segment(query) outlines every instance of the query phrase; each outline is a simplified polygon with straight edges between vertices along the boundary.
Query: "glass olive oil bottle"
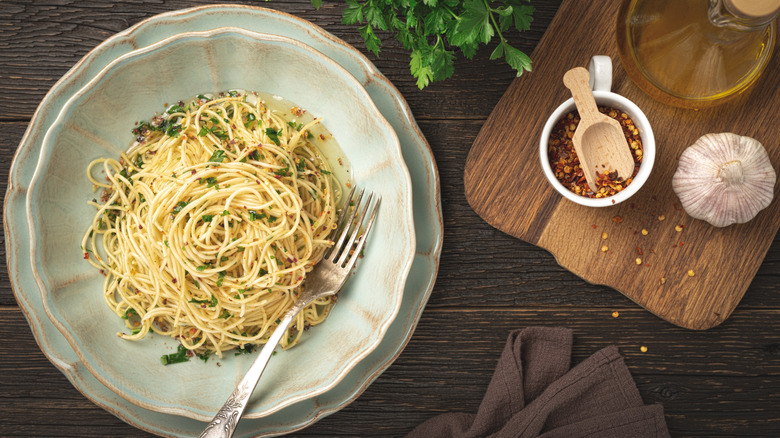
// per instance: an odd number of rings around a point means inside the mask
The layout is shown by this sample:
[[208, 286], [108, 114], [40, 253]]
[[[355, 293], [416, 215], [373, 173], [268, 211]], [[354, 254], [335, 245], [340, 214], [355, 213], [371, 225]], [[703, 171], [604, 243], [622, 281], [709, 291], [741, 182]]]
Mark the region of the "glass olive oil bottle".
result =
[[770, 60], [775, 41], [775, 20], [780, 10], [780, 0], [624, 0], [617, 22], [617, 41], [622, 62], [631, 79], [643, 90], [657, 100], [670, 105], [686, 108], [705, 108], [719, 104], [742, 93], [755, 82]]

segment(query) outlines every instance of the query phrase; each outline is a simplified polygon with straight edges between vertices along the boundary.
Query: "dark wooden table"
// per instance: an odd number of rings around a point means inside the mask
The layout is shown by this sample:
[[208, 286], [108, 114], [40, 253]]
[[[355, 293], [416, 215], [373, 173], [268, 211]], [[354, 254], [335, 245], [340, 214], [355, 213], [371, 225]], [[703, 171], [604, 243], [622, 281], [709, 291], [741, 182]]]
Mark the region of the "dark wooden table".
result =
[[[658, 319], [610, 288], [590, 285], [558, 266], [550, 253], [492, 229], [469, 208], [464, 195], [463, 168], [472, 140], [515, 75], [506, 65], [487, 61], [492, 48], [481, 50], [473, 60], [458, 60], [454, 78], [419, 91], [409, 73], [407, 53], [387, 36], [381, 57], [368, 56], [404, 95], [433, 150], [440, 171], [445, 232], [441, 264], [436, 286], [409, 345], [397, 360], [353, 404], [299, 432], [297, 436], [401, 436], [432, 415], [449, 411], [475, 413], [509, 331], [532, 325], [565, 326], [574, 330], [574, 364], [610, 343], [619, 346], [646, 403], [663, 403], [672, 436], [780, 436], [780, 238], [776, 238], [759, 272], [738, 308], [724, 324], [703, 333], [685, 330]], [[193, 6], [203, 2], [121, 0], [116, 2], [51, 0], [46, 2], [2, 0], [0, 8], [0, 128], [5, 134], [0, 137], [0, 193], [5, 193], [11, 160], [33, 112], [50, 87], [87, 52], [111, 35], [157, 13]], [[0, 276], [0, 436], [145, 436], [141, 433], [83, 397], [42, 354], [13, 295], [5, 267]], [[241, 2], [278, 9], [306, 18], [366, 52], [357, 28], [341, 24], [342, 1], [327, 2], [318, 12], [305, 0]], [[557, 10], [558, 2], [537, 0], [532, 30], [511, 36], [514, 43], [530, 54]], [[5, 264], [4, 245], [0, 263]]]

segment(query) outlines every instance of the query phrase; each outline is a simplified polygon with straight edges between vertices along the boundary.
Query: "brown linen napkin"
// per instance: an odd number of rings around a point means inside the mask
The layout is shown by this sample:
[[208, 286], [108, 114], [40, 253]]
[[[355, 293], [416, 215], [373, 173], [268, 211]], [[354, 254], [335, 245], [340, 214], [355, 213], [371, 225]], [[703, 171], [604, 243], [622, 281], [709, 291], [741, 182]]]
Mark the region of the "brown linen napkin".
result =
[[661, 405], [644, 405], [627, 367], [615, 346], [606, 347], [570, 370], [572, 333], [568, 328], [530, 327], [511, 333], [487, 390], [476, 414], [447, 413], [434, 417], [421, 424], [408, 434], [407, 438], [537, 437], [552, 438], [601, 437], [627, 438], [634, 437], [669, 437]]

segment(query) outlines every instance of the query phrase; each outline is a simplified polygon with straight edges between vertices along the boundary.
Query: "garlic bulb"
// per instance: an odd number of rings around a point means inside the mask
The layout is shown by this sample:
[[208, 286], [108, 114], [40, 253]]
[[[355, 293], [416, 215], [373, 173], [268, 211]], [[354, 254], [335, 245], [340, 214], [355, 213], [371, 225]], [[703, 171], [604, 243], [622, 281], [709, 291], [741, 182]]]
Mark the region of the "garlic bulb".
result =
[[767, 207], [772, 201], [776, 175], [765, 149], [757, 140], [731, 133], [706, 134], [686, 149], [680, 157], [677, 170], [672, 179], [673, 189], [680, 200], [685, 211], [694, 218], [704, 220], [717, 227], [723, 227], [736, 223], [745, 223], [754, 217], [761, 210]]

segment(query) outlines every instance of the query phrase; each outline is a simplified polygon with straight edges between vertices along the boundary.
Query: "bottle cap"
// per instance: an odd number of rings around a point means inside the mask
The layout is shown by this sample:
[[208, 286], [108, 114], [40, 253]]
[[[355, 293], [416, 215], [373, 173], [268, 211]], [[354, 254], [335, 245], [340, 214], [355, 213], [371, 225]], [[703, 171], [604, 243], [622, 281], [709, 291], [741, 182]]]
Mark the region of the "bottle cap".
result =
[[772, 19], [777, 16], [777, 15], [780, 10], [780, 0], [724, 0], [725, 5], [729, 11], [733, 14], [744, 18], [751, 19], [761, 18]]

